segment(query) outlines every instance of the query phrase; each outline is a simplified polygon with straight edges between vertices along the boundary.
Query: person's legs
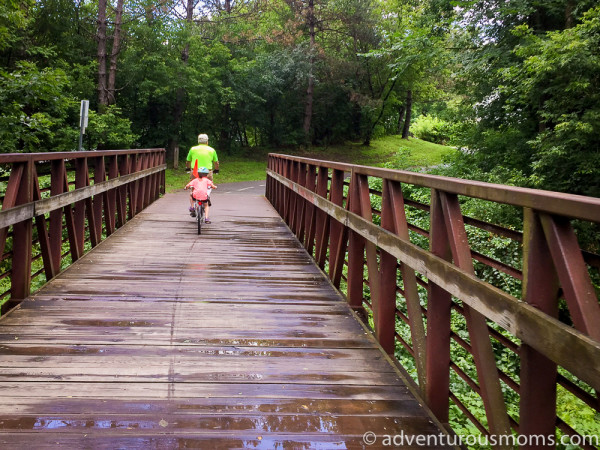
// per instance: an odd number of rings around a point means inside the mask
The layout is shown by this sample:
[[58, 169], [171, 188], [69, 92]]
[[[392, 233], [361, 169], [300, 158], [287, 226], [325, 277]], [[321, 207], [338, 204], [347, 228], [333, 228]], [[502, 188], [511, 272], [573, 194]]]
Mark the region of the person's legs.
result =
[[209, 219], [209, 213], [210, 207], [208, 202], [206, 202], [205, 205], [205, 222], [210, 222]]
[[190, 205], [189, 210], [190, 216], [195, 217], [196, 214], [195, 213], [194, 202], [193, 195], [190, 195]]

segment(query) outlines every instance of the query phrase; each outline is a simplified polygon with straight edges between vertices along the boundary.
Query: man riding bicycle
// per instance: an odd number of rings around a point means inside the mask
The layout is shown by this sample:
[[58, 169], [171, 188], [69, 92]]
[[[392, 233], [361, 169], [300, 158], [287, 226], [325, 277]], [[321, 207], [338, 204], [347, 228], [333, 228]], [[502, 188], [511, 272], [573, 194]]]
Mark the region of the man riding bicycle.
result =
[[[207, 134], [198, 134], [198, 145], [191, 148], [188, 153], [186, 164], [187, 169], [199, 167], [207, 168], [208, 172], [206, 176], [211, 182], [213, 179], [213, 172], [218, 174], [219, 167], [219, 163], [216, 151], [211, 147], [207, 145], [209, 140]], [[189, 209], [190, 215], [194, 216], [195, 212], [193, 206], [193, 200], [191, 196], [190, 199], [191, 205]], [[194, 173], [190, 173], [190, 180], [194, 181], [196, 174]]]
[[197, 179], [196, 177], [185, 186], [185, 189], [192, 188], [192, 193], [190, 197], [190, 215], [195, 218], [196, 212], [194, 206], [194, 201], [204, 202], [205, 206], [205, 223], [210, 225], [209, 214], [210, 204], [209, 193], [209, 189], [218, 187], [208, 178], [209, 171], [206, 167], [202, 167], [197, 170], [198, 175]]
[[[208, 144], [208, 137], [205, 133], [198, 135], [198, 145], [191, 148], [188, 153], [187, 157], [186, 166], [189, 169], [194, 166], [197, 160], [197, 167], [204, 167], [208, 169], [208, 179], [212, 181], [213, 179], [213, 172], [218, 174], [219, 167], [219, 163], [216, 150], [206, 144]], [[192, 174], [190, 179], [193, 181], [194, 175]]]

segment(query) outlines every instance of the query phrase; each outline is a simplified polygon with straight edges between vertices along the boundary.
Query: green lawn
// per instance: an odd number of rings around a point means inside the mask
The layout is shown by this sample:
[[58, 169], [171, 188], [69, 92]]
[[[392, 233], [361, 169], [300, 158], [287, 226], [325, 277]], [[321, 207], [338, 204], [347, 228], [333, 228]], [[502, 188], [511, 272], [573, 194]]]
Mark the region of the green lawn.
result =
[[359, 143], [352, 143], [336, 146], [312, 148], [295, 154], [318, 159], [324, 159], [378, 167], [389, 165], [399, 169], [413, 169], [432, 166], [440, 164], [445, 156], [455, 152], [455, 148], [436, 144], [415, 138], [404, 140], [399, 135], [394, 135], [375, 140], [367, 147]]
[[[264, 180], [266, 171], [266, 163], [267, 159], [265, 154], [264, 158], [253, 158], [233, 157], [225, 155], [220, 156], [220, 163], [221, 169], [218, 174], [214, 175], [214, 182], [217, 186], [221, 183]], [[166, 192], [172, 192], [182, 188], [189, 182], [190, 178], [185, 168], [185, 163], [181, 163], [178, 169], [169, 168], [166, 172]]]
[[[232, 156], [223, 154], [219, 154], [221, 170], [214, 178], [215, 184], [243, 181], [251, 181], [264, 180], [268, 152], [287, 154], [311, 158], [373, 166], [383, 166], [406, 170], [435, 166], [441, 163], [444, 157], [456, 151], [454, 148], [431, 143], [414, 138], [405, 141], [398, 136], [389, 136], [373, 141], [369, 147], [356, 143], [324, 147], [312, 147], [308, 149], [248, 149], [241, 155]], [[166, 188], [168, 193], [183, 188], [189, 180], [189, 176], [185, 171], [185, 163], [180, 163], [179, 169], [168, 169], [166, 176]]]

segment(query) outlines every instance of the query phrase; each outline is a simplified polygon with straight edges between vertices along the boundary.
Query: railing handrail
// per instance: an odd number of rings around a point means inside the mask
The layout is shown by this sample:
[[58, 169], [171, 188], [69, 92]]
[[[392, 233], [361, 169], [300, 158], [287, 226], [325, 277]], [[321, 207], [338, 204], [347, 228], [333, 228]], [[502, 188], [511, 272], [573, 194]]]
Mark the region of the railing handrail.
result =
[[[306, 188], [286, 179], [268, 169], [268, 174], [300, 195], [356, 233], [397, 258], [419, 272], [427, 274], [428, 278], [475, 309], [489, 319], [497, 323], [523, 341], [568, 369], [600, 391], [600, 342], [594, 340], [579, 331], [567, 326], [537, 309], [475, 277], [464, 270], [376, 225], [362, 217], [337, 205], [326, 199], [318, 196]], [[531, 330], [541, 331], [546, 326], [553, 326], [557, 328], [552, 332], [556, 345], [539, 339], [540, 335]], [[580, 365], [581, 355], [596, 356], [597, 365]]]
[[271, 153], [270, 156], [297, 162], [305, 163], [348, 172], [389, 179], [419, 186], [437, 189], [456, 194], [516, 206], [529, 208], [553, 214], [596, 222], [600, 222], [600, 198], [590, 197], [580, 195], [505, 185], [406, 171], [366, 166]]
[[[600, 391], [600, 308], [589, 268], [597, 263], [598, 255], [582, 251], [571, 218], [600, 223], [600, 199], [576, 195], [507, 186], [389, 169], [384, 169], [270, 153], [267, 172], [267, 197], [320, 267], [327, 268], [333, 285], [343, 288], [350, 306], [358, 311], [371, 311], [374, 335], [389, 355], [406, 350], [412, 357], [421, 395], [441, 422], [449, 422], [449, 402], [454, 403], [483, 434], [509, 436], [513, 430], [523, 435], [554, 435], [557, 426], [565, 434], [578, 434], [556, 414], [557, 383], [598, 412], [600, 408], [592, 390]], [[506, 233], [503, 227], [464, 216], [459, 195], [516, 206], [523, 213], [523, 232]], [[451, 370], [483, 399], [487, 426], [455, 394], [449, 380]], [[513, 373], [498, 364], [492, 339], [519, 360], [521, 371]], [[467, 374], [452, 357], [451, 347], [466, 352], [476, 370], [476, 376]], [[509, 415], [501, 382], [518, 395], [519, 418]], [[430, 194], [430, 202], [405, 198], [404, 184], [421, 186], [420, 196]], [[480, 271], [479, 262], [489, 269], [500, 269], [518, 284], [512, 284], [502, 277], [494, 286], [494, 272]], [[559, 299], [566, 301], [572, 324], [559, 321]], [[471, 248], [470, 237], [486, 237], [479, 244], [487, 256]], [[464, 323], [466, 338], [453, 328], [459, 315]], [[497, 245], [506, 246], [507, 254], [496, 260]], [[507, 240], [485, 247], [495, 235]], [[381, 185], [369, 183], [370, 179], [381, 179]]]
[[0, 164], [23, 162], [37, 162], [57, 160], [69, 160], [81, 158], [87, 158], [107, 156], [112, 156], [136, 154], [154, 153], [158, 152], [163, 153], [167, 151], [163, 148], [151, 148], [147, 149], [130, 149], [108, 150], [79, 151], [65, 152], [50, 152], [28, 153], [8, 153], [0, 154]]
[[[2, 286], [0, 290], [0, 311], [4, 313], [30, 294], [33, 280], [44, 274], [47, 281], [57, 275], [68, 263], [64, 258], [70, 253], [72, 262], [78, 259], [91, 247], [95, 246], [156, 199], [165, 188], [165, 148], [150, 149], [100, 150], [101, 151], [0, 154], [0, 165], [10, 170], [2, 197], [2, 208], [0, 212], [0, 261], [11, 259], [11, 264], [0, 275]], [[63, 247], [67, 243], [69, 250], [66, 254]]]
[[0, 229], [7, 227], [42, 214], [48, 213], [52, 211], [85, 199], [91, 196], [97, 195], [115, 188], [143, 178], [164, 171], [167, 167], [166, 163], [156, 167], [147, 169], [127, 175], [123, 175], [113, 179], [104, 181], [57, 195], [50, 198], [38, 200], [9, 208], [0, 210]]

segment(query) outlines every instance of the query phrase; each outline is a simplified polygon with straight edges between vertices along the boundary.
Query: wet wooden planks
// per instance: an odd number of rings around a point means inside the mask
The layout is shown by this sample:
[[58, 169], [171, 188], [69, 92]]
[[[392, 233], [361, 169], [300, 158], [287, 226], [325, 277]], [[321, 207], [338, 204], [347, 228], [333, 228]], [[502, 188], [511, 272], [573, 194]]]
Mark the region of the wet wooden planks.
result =
[[198, 238], [194, 221], [188, 215], [186, 194], [168, 194], [0, 321], [0, 444], [14, 448], [88, 447], [109, 448], [364, 448], [363, 434], [440, 434], [435, 422], [414, 398], [371, 337], [359, 323], [263, 197], [214, 193], [213, 224], [205, 226], [203, 235]]

